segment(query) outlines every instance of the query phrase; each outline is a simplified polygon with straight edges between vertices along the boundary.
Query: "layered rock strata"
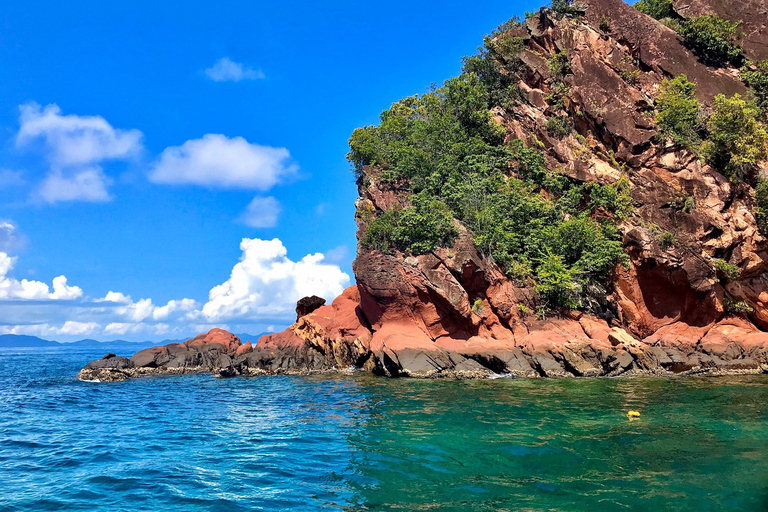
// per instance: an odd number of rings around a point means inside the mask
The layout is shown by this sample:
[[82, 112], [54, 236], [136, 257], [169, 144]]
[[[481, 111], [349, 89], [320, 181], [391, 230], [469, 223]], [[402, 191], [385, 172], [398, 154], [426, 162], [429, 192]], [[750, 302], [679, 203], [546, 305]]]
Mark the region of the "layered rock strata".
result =
[[[283, 332], [262, 337], [254, 347], [219, 329], [183, 343], [145, 350], [128, 359], [114, 356], [89, 363], [80, 373], [82, 379], [117, 380], [147, 374], [209, 371], [222, 376], [317, 372], [358, 368], [381, 375], [423, 377], [479, 377], [500, 374], [528, 377], [609, 376], [635, 374], [724, 373], [757, 373], [768, 368], [768, 246], [756, 223], [754, 194], [748, 185], [733, 183], [691, 153], [655, 140], [654, 98], [663, 79], [683, 74], [698, 84], [697, 95], [706, 109], [717, 94], [748, 93], [736, 69], [706, 67], [683, 44], [677, 33], [619, 0], [588, 0], [584, 17], [559, 20], [545, 9], [515, 31], [525, 42], [520, 87], [527, 99], [510, 110], [494, 108], [495, 119], [506, 128], [508, 138], [537, 139], [545, 149], [548, 166], [580, 182], [614, 183], [624, 173], [629, 180], [636, 213], [618, 226], [631, 263], [617, 269], [607, 289], [593, 291], [589, 313], [574, 311], [543, 319], [531, 313], [537, 308], [534, 290], [511, 281], [495, 263], [478, 252], [466, 228], [456, 221], [459, 236], [453, 245], [419, 257], [359, 248], [354, 267], [356, 283], [328, 306], [316, 298], [300, 301], [297, 321]], [[700, 0], [674, 3], [681, 16], [713, 13], [746, 21], [745, 51], [753, 60], [767, 57], [764, 2], [742, 1], [734, 11], [729, 2]], [[566, 78], [570, 93], [564, 105], [575, 125], [573, 134], [555, 139], [545, 129], [552, 110], [545, 99], [550, 92], [547, 56], [567, 51], [571, 72]], [[378, 180], [376, 168], [364, 171], [357, 211], [378, 212], [406, 203], [402, 192]], [[723, 260], [739, 268], [737, 279], [726, 280], [716, 269], [715, 260]], [[729, 301], [747, 304], [752, 312], [735, 315], [726, 312]], [[655, 235], [661, 230], [676, 234], [676, 244], [664, 247]], [[359, 239], [367, 228], [363, 215], [357, 215]], [[691, 207], [679, 207], [679, 197], [690, 198]]]

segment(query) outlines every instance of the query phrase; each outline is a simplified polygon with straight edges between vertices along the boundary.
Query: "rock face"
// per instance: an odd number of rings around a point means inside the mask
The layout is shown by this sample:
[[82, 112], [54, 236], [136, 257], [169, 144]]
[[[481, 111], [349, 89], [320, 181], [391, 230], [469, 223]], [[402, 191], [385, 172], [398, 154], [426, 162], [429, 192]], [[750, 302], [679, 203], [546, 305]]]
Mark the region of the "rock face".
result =
[[[505, 126], [509, 138], [538, 139], [545, 148], [548, 165], [581, 182], [613, 183], [621, 177], [621, 167], [630, 181], [636, 214], [618, 226], [631, 263], [618, 269], [590, 314], [574, 311], [545, 319], [535, 317], [535, 291], [509, 279], [493, 262], [479, 254], [467, 229], [457, 224], [460, 233], [453, 246], [416, 257], [400, 253], [388, 254], [359, 248], [354, 267], [357, 282], [329, 305], [317, 297], [303, 298], [297, 306], [297, 321], [283, 332], [262, 337], [254, 347], [217, 328], [184, 343], [144, 350], [129, 359], [111, 354], [88, 364], [80, 373], [80, 379], [118, 380], [146, 374], [208, 371], [223, 376], [313, 372], [359, 368], [381, 375], [423, 377], [481, 377], [499, 373], [525, 377], [608, 376], [633, 374], [720, 373], [756, 373], [768, 369], [768, 246], [756, 223], [754, 198], [748, 186], [734, 184], [689, 152], [656, 144], [653, 100], [663, 79], [683, 73], [698, 84], [699, 101], [710, 107], [715, 94], [747, 93], [735, 70], [708, 68], [683, 46], [677, 33], [619, 0], [586, 0], [586, 14], [580, 18], [558, 20], [545, 9], [517, 30], [527, 45], [521, 57], [526, 68], [518, 85], [528, 99], [510, 111], [494, 109], [496, 120]], [[713, 13], [746, 21], [745, 51], [755, 58], [766, 58], [766, 7], [763, 1], [728, 2], [724, 0], [675, 1], [675, 9], [683, 16]], [[566, 77], [571, 91], [565, 107], [576, 121], [575, 134], [556, 139], [547, 132], [548, 55], [567, 50], [573, 74]], [[383, 211], [403, 202], [402, 193], [377, 180], [377, 170], [367, 168], [357, 205], [359, 211]], [[739, 268], [739, 277], [728, 281], [714, 269], [717, 258]], [[753, 312], [736, 316], [726, 314], [725, 302], [747, 302]], [[657, 239], [659, 230], [675, 233], [678, 241], [666, 249]], [[357, 216], [359, 238], [367, 227], [362, 215]], [[690, 198], [691, 207], [680, 207], [680, 197]], [[632, 80], [627, 79], [627, 65], [634, 71]], [[609, 31], [599, 29], [609, 17]]]

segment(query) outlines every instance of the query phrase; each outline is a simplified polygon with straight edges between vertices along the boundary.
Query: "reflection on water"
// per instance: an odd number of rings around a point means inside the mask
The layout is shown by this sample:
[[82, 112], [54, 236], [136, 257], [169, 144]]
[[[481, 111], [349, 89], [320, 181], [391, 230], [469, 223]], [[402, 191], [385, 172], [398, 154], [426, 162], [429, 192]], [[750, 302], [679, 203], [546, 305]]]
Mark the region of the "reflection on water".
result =
[[[219, 380], [207, 375], [144, 379], [114, 384], [80, 383], [73, 378], [79, 366], [99, 354], [49, 350], [44, 357], [19, 350], [0, 353], [0, 510], [372, 510], [567, 511], [768, 510], [768, 377], [733, 378], [548, 380], [438, 381], [385, 380], [369, 376], [293, 378], [289, 377]], [[629, 421], [626, 411], [639, 410], [642, 418]]]

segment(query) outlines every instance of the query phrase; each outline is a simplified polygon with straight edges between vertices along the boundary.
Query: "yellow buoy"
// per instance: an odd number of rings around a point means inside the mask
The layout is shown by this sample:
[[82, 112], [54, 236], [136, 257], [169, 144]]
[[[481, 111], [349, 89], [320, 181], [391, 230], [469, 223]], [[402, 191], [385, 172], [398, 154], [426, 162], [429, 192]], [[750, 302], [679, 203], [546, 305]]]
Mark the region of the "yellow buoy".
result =
[[640, 412], [632, 410], [630, 410], [627, 414], [628, 417], [631, 418], [638, 418], [641, 416]]

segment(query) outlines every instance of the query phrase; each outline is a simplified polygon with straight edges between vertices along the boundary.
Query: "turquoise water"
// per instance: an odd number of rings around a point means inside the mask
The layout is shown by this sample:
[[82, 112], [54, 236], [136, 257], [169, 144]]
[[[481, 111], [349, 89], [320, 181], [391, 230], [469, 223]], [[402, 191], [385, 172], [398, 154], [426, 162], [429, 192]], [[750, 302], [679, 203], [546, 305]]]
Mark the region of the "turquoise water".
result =
[[[438, 381], [388, 380], [363, 375], [303, 378], [281, 377], [219, 380], [207, 375], [141, 379], [117, 384], [79, 383], [75, 371], [99, 352], [0, 350], [0, 511], [92, 510], [244, 511], [248, 510], [635, 511], [768, 511], [768, 377], [656, 379]], [[630, 421], [625, 415], [631, 409], [642, 411], [641, 419]]]

